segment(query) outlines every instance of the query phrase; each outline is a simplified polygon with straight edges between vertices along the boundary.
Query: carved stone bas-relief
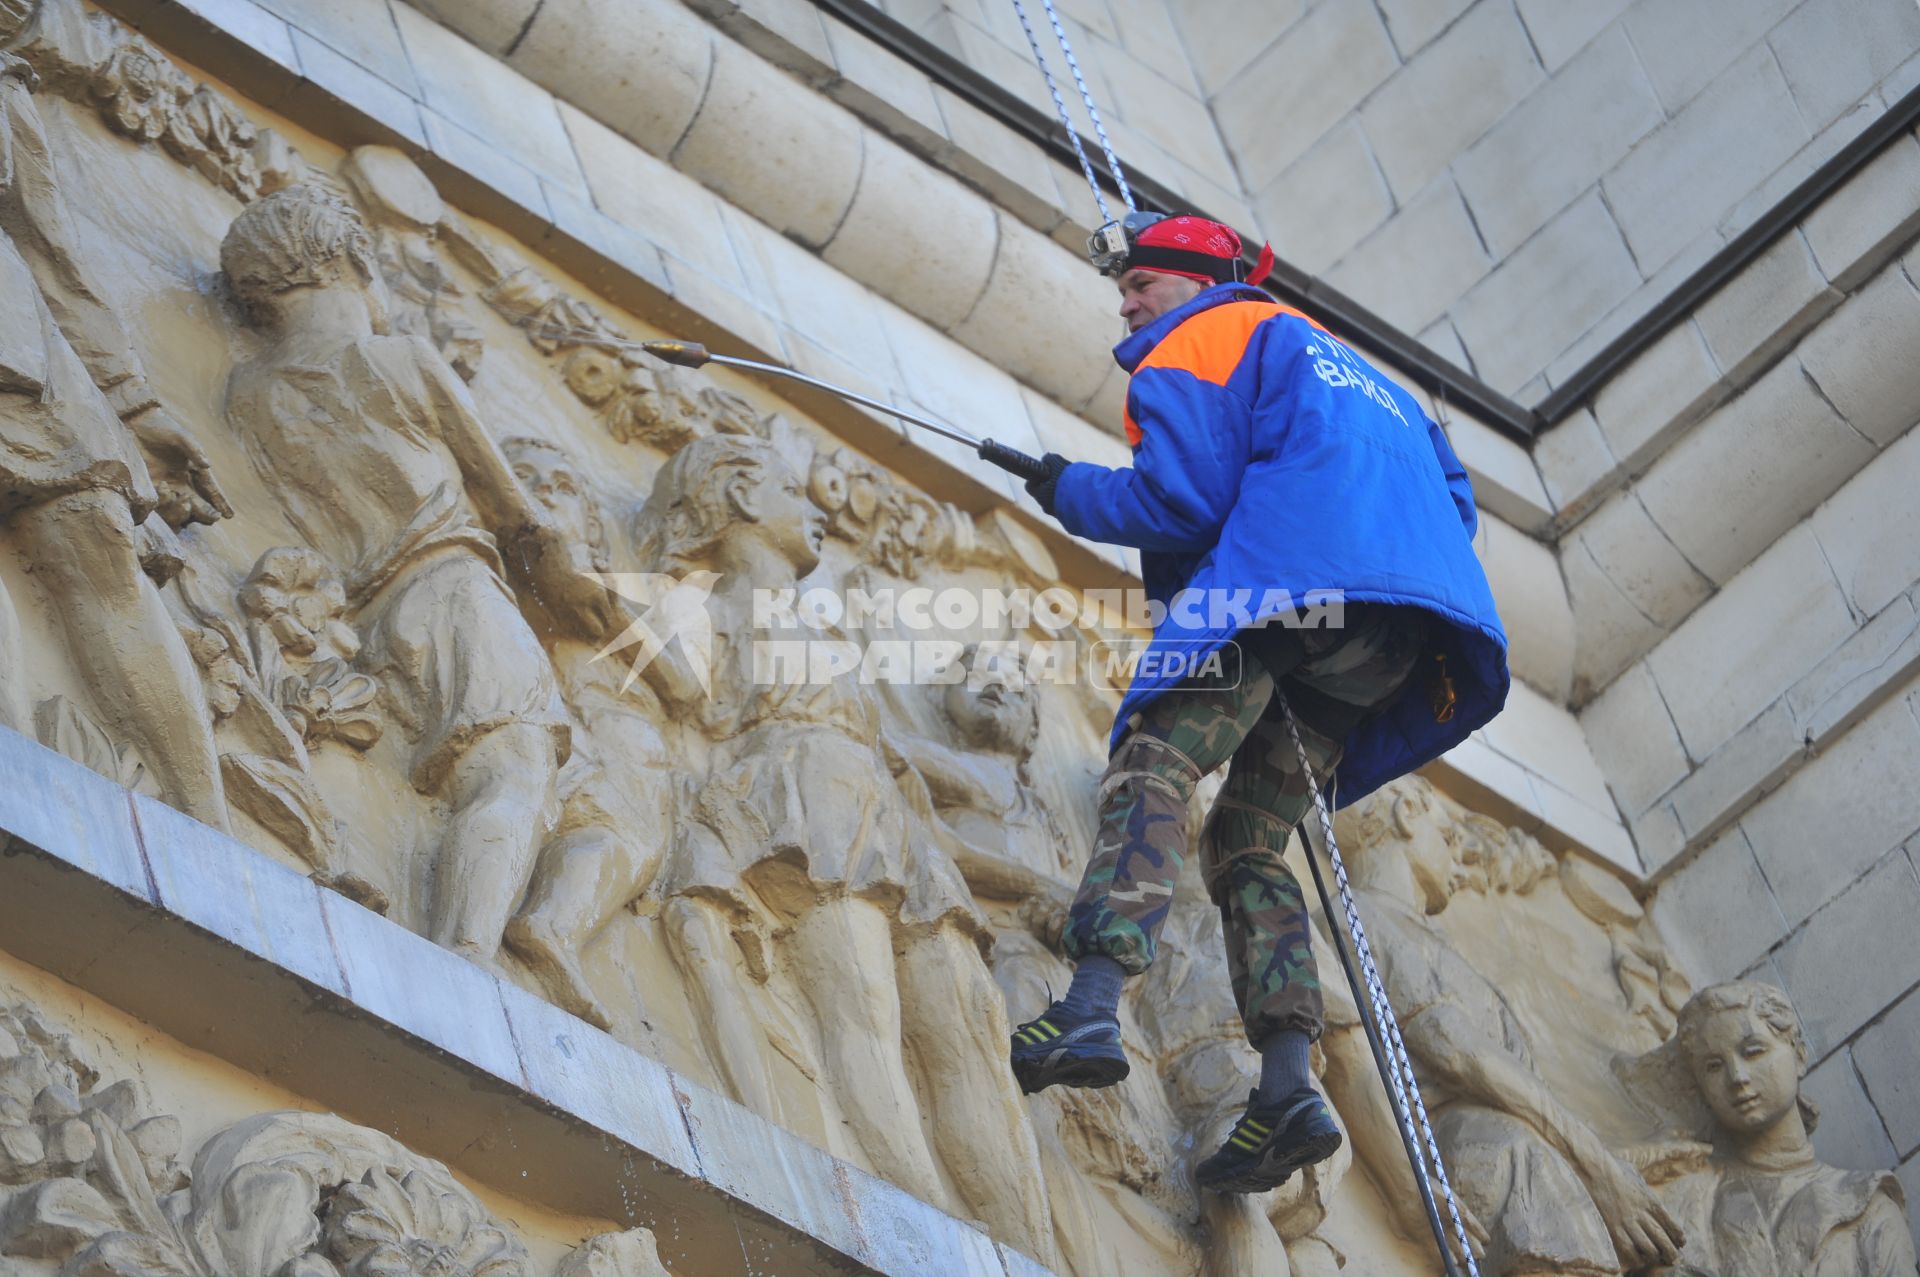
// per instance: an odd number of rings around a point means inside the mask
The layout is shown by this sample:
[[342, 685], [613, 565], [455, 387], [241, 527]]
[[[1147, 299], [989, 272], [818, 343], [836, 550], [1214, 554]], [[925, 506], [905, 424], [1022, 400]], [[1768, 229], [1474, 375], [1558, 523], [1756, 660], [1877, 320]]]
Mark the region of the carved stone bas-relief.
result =
[[1915, 1247], [1906, 1223], [1901, 1186], [1889, 1172], [1843, 1171], [1819, 1162], [1808, 1139], [1819, 1114], [1800, 1090], [1807, 1066], [1807, 1046], [1797, 1018], [1782, 991], [1762, 983], [1734, 982], [1703, 989], [1680, 1010], [1675, 1037], [1656, 1051], [1618, 1066], [1641, 1084], [1637, 1093], [1663, 1111], [1671, 1138], [1634, 1151], [1671, 1212], [1686, 1223], [1687, 1242], [1677, 1264], [1653, 1272], [1706, 1277], [1866, 1274], [1904, 1277], [1915, 1269]]
[[[0, 1258], [25, 1261], [20, 1270], [78, 1277], [380, 1277], [429, 1273], [447, 1277], [536, 1277], [524, 1244], [440, 1164], [413, 1153], [389, 1136], [329, 1114], [270, 1111], [217, 1131], [189, 1155], [177, 1117], [155, 1113], [143, 1086], [128, 1079], [105, 1085], [64, 1034], [28, 1006], [0, 1007]], [[558, 1264], [553, 1277], [669, 1277], [647, 1229], [592, 1237]]]
[[[899, 634], [868, 620], [812, 625], [765, 599], [896, 589], [978, 591], [1059, 585], [1048, 548], [1007, 508], [972, 513], [919, 489], [751, 385], [664, 365], [632, 347], [649, 322], [572, 291], [531, 249], [455, 209], [400, 149], [293, 147], [266, 111], [189, 77], [150, 41], [74, 0], [0, 0], [0, 712], [7, 725], [206, 822], [477, 963], [1065, 1274], [1430, 1274], [1426, 1223], [1355, 1007], [1334, 981], [1313, 1068], [1350, 1140], [1338, 1157], [1257, 1198], [1201, 1194], [1192, 1180], [1259, 1076], [1229, 993], [1217, 912], [1194, 881], [1176, 895], [1159, 963], [1130, 985], [1121, 1011], [1132, 1076], [1111, 1090], [1020, 1095], [1006, 1066], [1006, 1004], [1042, 1005], [1070, 979], [1058, 932], [1082, 863], [1113, 697], [1095, 686], [1030, 680], [1035, 651], [1083, 623], [986, 619], [943, 628], [926, 679], [905, 683], [783, 667], [760, 640], [861, 658]], [[1554, 853], [1410, 777], [1339, 817], [1352, 878], [1486, 1274], [1857, 1275], [1911, 1271], [1897, 1183], [1813, 1161], [1797, 1096], [1805, 1044], [1775, 994], [1742, 984], [1694, 993], [1629, 884], [1581, 855]], [[20, 1008], [0, 1012], [0, 1269], [78, 1277], [534, 1277], [530, 1249], [449, 1171], [387, 1136], [323, 1114], [271, 1112], [190, 1136], [127, 1079], [104, 1085], [56, 1027]], [[553, 1277], [661, 1277], [650, 1236], [639, 1230], [585, 1241]]]

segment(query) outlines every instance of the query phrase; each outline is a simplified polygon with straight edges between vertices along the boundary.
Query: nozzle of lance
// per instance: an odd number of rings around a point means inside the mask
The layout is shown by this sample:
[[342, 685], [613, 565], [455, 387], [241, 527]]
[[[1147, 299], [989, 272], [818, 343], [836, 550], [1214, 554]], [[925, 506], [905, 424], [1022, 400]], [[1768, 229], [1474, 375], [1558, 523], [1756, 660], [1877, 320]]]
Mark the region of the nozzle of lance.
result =
[[697, 342], [669, 339], [642, 341], [640, 347], [648, 353], [669, 363], [690, 368], [699, 368], [709, 362], [712, 357], [705, 346]]

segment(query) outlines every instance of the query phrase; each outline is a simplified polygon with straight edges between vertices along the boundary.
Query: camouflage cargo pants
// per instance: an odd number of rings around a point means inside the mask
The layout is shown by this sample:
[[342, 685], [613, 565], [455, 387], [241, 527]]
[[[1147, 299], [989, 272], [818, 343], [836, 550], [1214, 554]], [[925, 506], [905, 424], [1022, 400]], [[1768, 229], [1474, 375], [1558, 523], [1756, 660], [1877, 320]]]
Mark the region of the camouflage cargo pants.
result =
[[1349, 603], [1342, 630], [1269, 628], [1241, 633], [1239, 677], [1193, 678], [1162, 693], [1143, 708], [1114, 752], [1101, 784], [1095, 845], [1068, 919], [1063, 943], [1070, 958], [1105, 953], [1134, 975], [1150, 965], [1187, 851], [1191, 798], [1200, 779], [1226, 763], [1230, 770], [1199, 835], [1203, 879], [1221, 914], [1231, 978], [1249, 1041], [1257, 1045], [1276, 1029], [1295, 1028], [1316, 1039], [1322, 1029], [1322, 998], [1301, 885], [1282, 860], [1290, 833], [1312, 808], [1312, 798], [1274, 691], [1282, 690], [1293, 709], [1314, 774], [1324, 778], [1338, 761], [1343, 743], [1354, 727], [1401, 690], [1413, 672], [1426, 636], [1425, 613], [1409, 608]]

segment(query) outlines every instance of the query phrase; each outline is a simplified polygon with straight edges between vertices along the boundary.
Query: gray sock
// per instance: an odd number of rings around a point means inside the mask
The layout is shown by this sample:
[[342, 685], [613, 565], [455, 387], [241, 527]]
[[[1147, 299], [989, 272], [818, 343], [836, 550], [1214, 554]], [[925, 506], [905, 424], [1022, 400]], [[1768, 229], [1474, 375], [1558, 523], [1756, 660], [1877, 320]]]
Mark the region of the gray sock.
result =
[[1310, 1041], [1306, 1034], [1297, 1030], [1284, 1029], [1272, 1033], [1261, 1045], [1262, 1069], [1258, 1092], [1258, 1103], [1263, 1106], [1275, 1103], [1294, 1092], [1311, 1086], [1309, 1063]]
[[1089, 955], [1077, 963], [1067, 995], [1061, 1000], [1066, 1010], [1078, 1017], [1097, 1015], [1111, 1018], [1116, 1016], [1122, 985], [1127, 973], [1117, 961], [1104, 955]]

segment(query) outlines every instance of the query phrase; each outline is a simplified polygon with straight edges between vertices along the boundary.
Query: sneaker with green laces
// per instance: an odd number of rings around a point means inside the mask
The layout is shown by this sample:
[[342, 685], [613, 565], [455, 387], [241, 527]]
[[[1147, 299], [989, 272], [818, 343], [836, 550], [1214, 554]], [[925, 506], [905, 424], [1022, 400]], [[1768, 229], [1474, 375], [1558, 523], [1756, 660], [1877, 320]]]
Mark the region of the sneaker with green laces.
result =
[[1321, 1096], [1309, 1086], [1268, 1105], [1259, 1104], [1257, 1090], [1251, 1093], [1247, 1110], [1231, 1130], [1221, 1148], [1199, 1165], [1195, 1175], [1201, 1187], [1224, 1193], [1258, 1193], [1284, 1183], [1295, 1171], [1328, 1159], [1340, 1147], [1342, 1136]]
[[1024, 1094], [1033, 1094], [1055, 1084], [1098, 1089], [1121, 1082], [1130, 1072], [1122, 1047], [1120, 1027], [1116, 1018], [1097, 1014], [1081, 1016], [1066, 1010], [1064, 1002], [1055, 1002], [1039, 1017], [1017, 1027], [1012, 1035], [1010, 1063]]

